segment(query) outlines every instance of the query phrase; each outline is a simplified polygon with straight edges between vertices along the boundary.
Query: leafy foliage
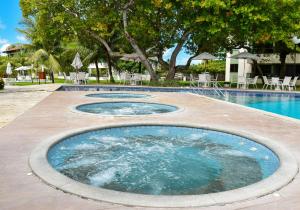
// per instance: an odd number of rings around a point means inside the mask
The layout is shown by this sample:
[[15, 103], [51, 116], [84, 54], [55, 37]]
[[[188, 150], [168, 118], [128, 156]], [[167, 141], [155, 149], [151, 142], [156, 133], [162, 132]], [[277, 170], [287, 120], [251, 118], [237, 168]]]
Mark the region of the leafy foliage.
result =
[[225, 61], [210, 61], [206, 64], [204, 63], [195, 65], [191, 65], [189, 69], [190, 73], [197, 73], [208, 72], [213, 74], [220, 73], [225, 73]]
[[[179, 52], [183, 49], [193, 56], [205, 51], [210, 52], [230, 51], [235, 48], [245, 47], [249, 49], [262, 44], [276, 45], [276, 51], [282, 55], [280, 60], [284, 61], [286, 55], [293, 47], [291, 37], [295, 35], [299, 37], [300, 27], [300, 4], [298, 0], [272, 0], [240, 1], [232, 0], [228, 1], [218, 0], [183, 0], [179, 1], [169, 0], [105, 0], [101, 1], [89, 0], [82, 1], [66, 0], [19, 0], [23, 12], [25, 29], [21, 30], [32, 42], [35, 50], [44, 49], [48, 54], [48, 64], [54, 69], [58, 69], [58, 65], [54, 65], [54, 60], [58, 60], [65, 71], [71, 71], [70, 64], [74, 51], [67, 47], [70, 42], [86, 49], [87, 53], [83, 49], [82, 56], [88, 62], [105, 59], [108, 64], [112, 63], [116, 68], [136, 71], [137, 64], [127, 63], [116, 61], [125, 53], [137, 53], [142, 59], [143, 67], [155, 78], [155, 74], [148, 58], [155, 56], [159, 62], [161, 69], [168, 79], [172, 80], [176, 71], [180, 69], [176, 67], [176, 60]], [[168, 62], [162, 58], [166, 49], [175, 47]], [[214, 64], [210, 71], [221, 71], [222, 65]], [[200, 72], [203, 66], [199, 65], [190, 68]], [[191, 63], [191, 56], [184, 68], [186, 71]]]

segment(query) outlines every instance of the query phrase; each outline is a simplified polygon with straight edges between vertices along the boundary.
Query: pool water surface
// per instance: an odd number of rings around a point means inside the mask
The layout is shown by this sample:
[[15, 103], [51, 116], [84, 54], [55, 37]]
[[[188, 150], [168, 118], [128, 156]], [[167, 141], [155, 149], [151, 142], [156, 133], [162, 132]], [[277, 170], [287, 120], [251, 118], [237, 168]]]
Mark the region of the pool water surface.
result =
[[221, 192], [246, 186], [260, 181], [272, 175], [280, 165], [278, 157], [267, 147], [243, 137], [222, 132], [198, 128], [166, 125], [137, 125], [102, 129], [89, 131], [65, 138], [60, 141], [50, 148], [48, 152], [48, 160], [51, 166], [64, 175], [82, 183], [98, 187], [112, 190], [142, 194], [159, 195], [191, 195]]
[[159, 114], [171, 112], [178, 110], [178, 108], [174, 106], [163, 104], [154, 103], [138, 102], [99, 102], [101, 103], [96, 103], [84, 104], [77, 106], [76, 109], [82, 112], [93, 113], [91, 114], [108, 115], [140, 115]]

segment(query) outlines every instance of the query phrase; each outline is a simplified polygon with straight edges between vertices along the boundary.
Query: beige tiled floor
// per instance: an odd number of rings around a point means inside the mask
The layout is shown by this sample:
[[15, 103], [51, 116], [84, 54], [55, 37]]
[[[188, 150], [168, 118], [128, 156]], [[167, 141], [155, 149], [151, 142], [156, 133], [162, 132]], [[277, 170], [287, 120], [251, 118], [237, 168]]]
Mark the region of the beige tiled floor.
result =
[[9, 86], [5, 87], [5, 89], [0, 91], [0, 128], [5, 126], [17, 117], [32, 107], [51, 94], [55, 90], [61, 85], [51, 84], [46, 85], [42, 85], [22, 86]]
[[[188, 123], [226, 128], [251, 133], [272, 139], [282, 144], [294, 154], [298, 161], [300, 160], [300, 123], [268, 115], [264, 113], [246, 108], [212, 100], [207, 98], [184, 93], [148, 93], [155, 97], [148, 99], [136, 99], [137, 101], [148, 100], [146, 101], [174, 104], [184, 109], [183, 111], [171, 114], [163, 115], [128, 117], [101, 117], [75, 113], [70, 111], [70, 107], [76, 104], [108, 100], [83, 97], [89, 92], [54, 92], [54, 93], [7, 125], [0, 129], [0, 209], [18, 209], [22, 210], [29, 209], [43, 210], [52, 209], [144, 209], [140, 207], [129, 207], [102, 202], [98, 202], [80, 198], [74, 195], [64, 193], [47, 185], [32, 174], [27, 162], [30, 153], [38, 143], [53, 135], [78, 128], [126, 122], [139, 122]], [[299, 174], [295, 180], [277, 192], [257, 199], [221, 206], [206, 207], [206, 209], [295, 209], [300, 209], [300, 187]]]

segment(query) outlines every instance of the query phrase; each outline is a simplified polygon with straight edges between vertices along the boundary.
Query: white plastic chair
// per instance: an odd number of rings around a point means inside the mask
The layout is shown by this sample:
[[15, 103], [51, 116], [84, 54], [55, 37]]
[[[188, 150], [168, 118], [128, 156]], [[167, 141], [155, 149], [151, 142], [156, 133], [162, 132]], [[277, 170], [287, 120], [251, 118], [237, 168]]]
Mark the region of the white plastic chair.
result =
[[237, 84], [237, 88], [242, 88], [240, 87], [246, 88], [247, 82], [246, 81], [246, 77], [240, 76], [238, 78]]
[[73, 81], [75, 84], [77, 80], [76, 72], [70, 72], [70, 81]]
[[130, 82], [131, 84], [136, 85], [139, 83], [142, 85], [142, 75], [137, 73], [133, 74], [131, 78], [129, 79], [131, 79]]
[[208, 87], [210, 84], [210, 79], [211, 79], [210, 75], [206, 73], [201, 73], [203, 74], [199, 74], [198, 77], [198, 82], [197, 80], [198, 84], [198, 87], [202, 86], [203, 83], [203, 87]]
[[131, 75], [126, 72], [122, 72], [120, 74], [120, 78], [121, 82], [123, 82], [124, 86], [126, 83], [130, 83], [131, 76], [129, 76]]
[[78, 72], [77, 79], [80, 85], [80, 82], [86, 83], [85, 82], [86, 73], [84, 72]]
[[271, 80], [270, 86], [272, 90], [272, 88], [273, 86], [275, 90], [278, 89], [279, 89], [280, 83], [279, 77], [272, 77]]
[[89, 79], [89, 73], [85, 73], [85, 79], [84, 80], [85, 84], [87, 84]]
[[263, 76], [263, 83], [264, 81], [263, 89], [266, 89], [271, 85], [269, 81], [266, 76]]
[[251, 85], [257, 89], [257, 84], [258, 76], [255, 76], [253, 79], [251, 78], [248, 79], [247, 84], [248, 87]]
[[289, 87], [292, 77], [288, 77], [286, 76], [282, 82], [281, 87], [282, 85], [282, 90], [283, 90], [287, 89], [288, 91]]
[[290, 82], [289, 86], [289, 90], [293, 89], [291, 90], [296, 90], [296, 83], [299, 77], [297, 76], [296, 78], [295, 76], [292, 82]]

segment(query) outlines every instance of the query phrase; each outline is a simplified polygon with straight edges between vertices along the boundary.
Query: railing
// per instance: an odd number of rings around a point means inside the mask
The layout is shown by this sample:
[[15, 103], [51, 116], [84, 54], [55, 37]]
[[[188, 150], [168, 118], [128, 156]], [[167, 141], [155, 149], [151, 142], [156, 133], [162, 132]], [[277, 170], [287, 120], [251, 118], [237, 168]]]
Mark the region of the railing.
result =
[[216, 81], [213, 81], [212, 84], [213, 84], [212, 87], [214, 91], [218, 96], [222, 96], [225, 97], [224, 91], [221, 89], [219, 89], [223, 87]]
[[[205, 95], [205, 89], [199, 87], [199, 85], [198, 81], [194, 80], [191, 77], [190, 82], [190, 87], [193, 93], [201, 95]], [[223, 90], [219, 88], [223, 88], [222, 87], [217, 81], [210, 81], [209, 83], [213, 84], [212, 85], [211, 87], [212, 93], [218, 96], [222, 96], [224, 97], [225, 95]]]

